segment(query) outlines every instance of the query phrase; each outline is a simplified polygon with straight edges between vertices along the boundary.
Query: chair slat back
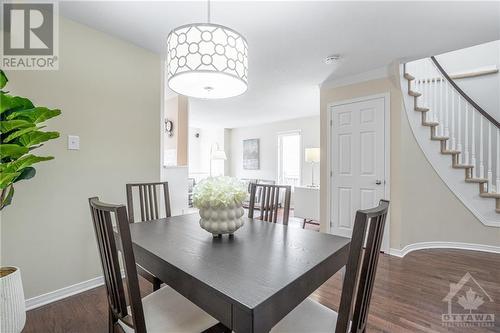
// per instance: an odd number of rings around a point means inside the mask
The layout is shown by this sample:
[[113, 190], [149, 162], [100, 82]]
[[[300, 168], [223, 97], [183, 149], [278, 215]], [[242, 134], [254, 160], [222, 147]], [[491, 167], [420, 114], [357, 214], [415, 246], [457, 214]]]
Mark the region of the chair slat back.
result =
[[[99, 252], [102, 266], [111, 318], [115, 324], [119, 319], [134, 328], [136, 333], [146, 333], [145, 323], [135, 261], [126, 209], [124, 205], [113, 205], [100, 202], [97, 197], [89, 198], [90, 209]], [[131, 318], [128, 312], [119, 260], [119, 253], [121, 253], [123, 262], [131, 313]], [[113, 227], [113, 218], [117, 226]]]
[[[273, 180], [258, 179], [254, 182], [258, 184], [269, 185], [276, 185], [276, 182]], [[256, 203], [260, 203], [261, 201], [262, 193], [263, 188], [259, 187], [257, 187], [256, 196]]]
[[[345, 333], [349, 331], [350, 326], [350, 333], [365, 333], [369, 307], [373, 289], [378, 261], [384, 232], [385, 222], [390, 202], [382, 199], [377, 207], [370, 209], [357, 211], [350, 246], [349, 254], [343, 286], [336, 329], [335, 333]], [[352, 324], [349, 323], [352, 317]]]
[[285, 185], [278, 185], [262, 184], [250, 183], [250, 200], [248, 217], [253, 219], [256, 203], [259, 203], [260, 216], [258, 218], [265, 221], [277, 223], [278, 211], [280, 203], [280, 192], [285, 191], [283, 207], [284, 210], [283, 215], [283, 224], [288, 224], [290, 207], [291, 191], [291, 186]]
[[164, 203], [166, 217], [170, 217], [171, 215], [168, 182], [154, 182], [152, 183], [142, 183], [126, 184], [128, 214], [130, 223], [135, 222], [134, 209], [134, 188], [138, 191], [140, 210], [140, 221], [147, 221], [159, 219], [160, 203], [161, 195], [160, 197], [159, 192], [163, 192]]

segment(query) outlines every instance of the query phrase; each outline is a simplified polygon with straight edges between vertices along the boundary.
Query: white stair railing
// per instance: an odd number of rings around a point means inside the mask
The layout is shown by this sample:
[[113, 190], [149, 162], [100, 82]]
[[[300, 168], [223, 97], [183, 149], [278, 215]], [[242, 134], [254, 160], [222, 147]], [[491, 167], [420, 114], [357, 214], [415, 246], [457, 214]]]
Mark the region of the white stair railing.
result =
[[500, 130], [498, 122], [481, 109], [455, 86], [441, 71], [437, 62], [430, 58], [426, 58], [415, 61], [406, 64], [406, 72], [415, 78], [410, 84], [410, 89], [423, 94], [417, 98], [419, 106], [431, 109], [421, 118], [428, 123], [433, 122], [440, 123], [435, 128], [434, 135], [438, 137], [448, 137], [444, 142], [445, 151], [457, 151], [461, 153], [453, 160], [453, 166], [474, 166], [467, 173], [467, 179], [487, 179], [487, 184], [483, 188], [486, 193], [500, 193]]

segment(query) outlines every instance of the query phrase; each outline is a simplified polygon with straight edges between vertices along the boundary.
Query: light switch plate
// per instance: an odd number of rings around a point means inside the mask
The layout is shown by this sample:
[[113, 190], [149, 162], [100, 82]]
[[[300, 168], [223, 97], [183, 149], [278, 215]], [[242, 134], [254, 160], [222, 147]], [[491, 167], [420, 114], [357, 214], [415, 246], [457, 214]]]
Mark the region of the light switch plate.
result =
[[79, 150], [80, 148], [80, 137], [78, 136], [72, 135], [68, 135], [68, 150]]

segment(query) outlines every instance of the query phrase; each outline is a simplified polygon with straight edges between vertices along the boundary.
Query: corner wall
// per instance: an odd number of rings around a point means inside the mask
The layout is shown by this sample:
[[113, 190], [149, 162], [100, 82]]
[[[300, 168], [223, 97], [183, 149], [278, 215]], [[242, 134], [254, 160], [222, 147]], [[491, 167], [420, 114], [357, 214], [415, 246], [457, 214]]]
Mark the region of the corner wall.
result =
[[[62, 137], [48, 143], [35, 153], [55, 156], [55, 160], [36, 164], [37, 174], [33, 179], [17, 183], [12, 205], [2, 211], [1, 222], [1, 265], [15, 265], [21, 268], [25, 297], [29, 298], [97, 277], [102, 275], [87, 199], [92, 196], [98, 196], [105, 202], [126, 203], [125, 184], [129, 182], [159, 180], [160, 170], [160, 113], [161, 69], [160, 56], [67, 19], [60, 18], [60, 66], [58, 71], [8, 71], [8, 89], [14, 94], [31, 98], [35, 104], [62, 109], [62, 115], [49, 121], [49, 129], [60, 131]], [[67, 134], [80, 135], [81, 149], [77, 151], [67, 150]]]
[[[443, 182], [429, 163], [417, 143], [409, 126], [408, 120], [404, 112], [398, 74], [391, 74], [391, 77], [372, 80], [339, 87], [327, 88], [321, 88], [320, 92], [321, 100], [321, 155], [326, 157], [326, 150], [329, 127], [327, 121], [327, 105], [331, 103], [365, 96], [390, 92], [391, 99], [390, 106], [391, 110], [390, 121], [391, 176], [390, 237], [390, 248], [401, 249], [409, 244], [438, 241], [470, 243], [496, 246], [500, 246], [500, 228], [486, 227], [467, 210]], [[321, 211], [322, 231], [326, 230], [326, 223], [329, 219], [327, 208], [326, 195], [329, 188], [329, 172], [326, 168], [326, 159], [322, 157], [321, 168]]]

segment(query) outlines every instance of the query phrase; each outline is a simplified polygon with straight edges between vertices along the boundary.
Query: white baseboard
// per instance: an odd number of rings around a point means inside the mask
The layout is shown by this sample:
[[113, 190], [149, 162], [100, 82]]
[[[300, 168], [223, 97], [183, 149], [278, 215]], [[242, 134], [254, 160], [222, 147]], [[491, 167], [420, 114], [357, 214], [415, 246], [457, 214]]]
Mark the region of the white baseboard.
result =
[[409, 253], [417, 250], [428, 249], [459, 249], [466, 250], [487, 252], [494, 253], [500, 253], [500, 247], [487, 245], [476, 244], [455, 242], [420, 242], [405, 246], [403, 249], [397, 249], [391, 248], [388, 254], [399, 257], [403, 257]]
[[85, 281], [69, 286], [44, 294], [30, 298], [25, 300], [26, 306], [26, 310], [30, 310], [50, 303], [94, 288], [103, 285], [104, 281], [103, 276], [101, 276]]

